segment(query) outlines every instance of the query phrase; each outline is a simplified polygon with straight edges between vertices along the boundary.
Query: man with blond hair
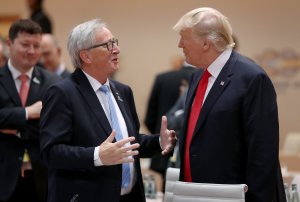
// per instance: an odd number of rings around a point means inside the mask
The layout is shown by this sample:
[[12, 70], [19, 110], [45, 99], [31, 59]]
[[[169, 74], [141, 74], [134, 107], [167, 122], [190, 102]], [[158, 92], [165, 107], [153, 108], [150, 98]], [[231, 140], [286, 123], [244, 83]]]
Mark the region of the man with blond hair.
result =
[[285, 201], [283, 186], [278, 157], [279, 147], [279, 133], [278, 114], [275, 90], [271, 81], [263, 69], [252, 61], [233, 50], [234, 42], [232, 36], [232, 28], [226, 17], [218, 11], [212, 8], [203, 7], [190, 11], [180, 18], [174, 28], [180, 35], [179, 48], [182, 48], [188, 63], [195, 66], [199, 69], [192, 75], [186, 100], [184, 127], [179, 141], [182, 164], [181, 165], [180, 180], [190, 182], [228, 184], [247, 184], [249, 189], [246, 195], [246, 202], [264, 202]]

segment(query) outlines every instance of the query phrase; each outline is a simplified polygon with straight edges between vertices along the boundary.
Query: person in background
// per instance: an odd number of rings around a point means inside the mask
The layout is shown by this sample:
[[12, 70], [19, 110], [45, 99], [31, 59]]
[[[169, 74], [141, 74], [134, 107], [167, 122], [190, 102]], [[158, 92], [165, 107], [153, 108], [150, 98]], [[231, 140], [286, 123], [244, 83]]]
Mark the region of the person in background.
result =
[[52, 34], [44, 34], [42, 35], [41, 48], [41, 57], [40, 61], [43, 66], [48, 70], [55, 73], [60, 76], [64, 78], [70, 75], [70, 73], [66, 68], [61, 58], [62, 51], [60, 46], [59, 46], [58, 42]]
[[39, 24], [42, 28], [42, 32], [45, 33], [52, 33], [52, 23], [50, 18], [45, 12], [43, 8], [43, 4], [44, 0], [27, 0], [27, 5], [30, 11], [30, 19]]
[[41, 163], [40, 159], [39, 138], [40, 134], [39, 129], [39, 121], [42, 104], [41, 99], [44, 93], [49, 86], [58, 80], [58, 77], [35, 65], [39, 59], [41, 54], [40, 47], [42, 30], [40, 26], [31, 20], [26, 19], [22, 19], [13, 23], [9, 30], [8, 47], [10, 56], [7, 64], [2, 68], [0, 68], [0, 162], [0, 201], [7, 201], [11, 202], [20, 201], [29, 201], [33, 202], [40, 201], [46, 201], [47, 189], [47, 170]]
[[172, 57], [170, 62], [171, 66], [171, 70], [180, 70], [184, 64], [185, 60], [183, 56], [179, 55], [176, 55]]
[[153, 135], [145, 135], [139, 134], [140, 126], [134, 102], [133, 94], [130, 87], [114, 80], [110, 79], [111, 75], [119, 69], [119, 60], [120, 48], [117, 40], [101, 19], [94, 19], [78, 25], [71, 31], [68, 41], [68, 50], [73, 64], [76, 68], [70, 77], [66, 78], [49, 88], [43, 100], [43, 107], [41, 115], [41, 139], [40, 143], [43, 161], [47, 164], [49, 171], [49, 193], [48, 202], [65, 201], [82, 201], [86, 202], [103, 201], [120, 202], [145, 201], [143, 184], [139, 157], [149, 157], [156, 151], [166, 155], [172, 151], [176, 143], [176, 137], [174, 131], [168, 130], [166, 117], [162, 117], [162, 126], [159, 134]]
[[188, 12], [179, 19], [173, 29], [180, 33], [179, 48], [183, 49], [187, 62], [197, 67], [198, 71], [193, 74], [189, 83], [189, 88], [186, 99], [183, 133], [179, 137], [180, 157], [181, 155], [180, 180], [187, 182], [230, 184], [247, 184], [249, 189], [246, 194], [246, 202], [264, 202], [285, 201], [283, 184], [278, 157], [279, 149], [279, 134], [278, 113], [275, 90], [271, 81], [263, 69], [253, 62], [233, 50], [232, 28], [226, 17], [214, 8], [201, 7]]
[[[161, 123], [161, 116], [165, 115], [176, 102], [180, 95], [180, 88], [182, 84], [187, 82], [194, 70], [192, 66], [184, 62], [179, 70], [173, 70], [161, 73], [156, 76], [149, 98], [147, 107], [146, 111], [145, 124], [151, 133], [157, 133], [160, 131]], [[151, 158], [150, 169], [157, 172], [161, 174], [164, 181], [164, 179], [170, 156], [162, 156], [158, 153]]]
[[5, 65], [7, 61], [9, 56], [8, 51], [7, 45], [5, 40], [0, 35], [0, 68], [4, 66]]

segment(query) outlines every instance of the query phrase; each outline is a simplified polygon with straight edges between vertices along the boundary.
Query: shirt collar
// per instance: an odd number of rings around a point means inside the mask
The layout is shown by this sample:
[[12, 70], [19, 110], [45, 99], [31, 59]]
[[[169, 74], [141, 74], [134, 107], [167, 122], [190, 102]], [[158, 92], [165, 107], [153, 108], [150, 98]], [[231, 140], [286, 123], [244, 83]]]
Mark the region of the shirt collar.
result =
[[210, 74], [215, 78], [217, 78], [222, 69], [225, 65], [229, 59], [232, 52], [232, 50], [231, 48], [227, 48], [217, 57], [211, 65], [207, 68]]
[[[8, 63], [8, 67], [11, 73], [14, 80], [18, 79], [18, 78], [22, 73], [13, 66], [10, 59], [9, 59]], [[28, 76], [29, 80], [31, 80], [32, 75], [33, 71], [33, 67], [28, 71], [24, 73]]]
[[[83, 72], [86, 76], [93, 89], [95, 92], [99, 90], [99, 89], [102, 85], [100, 82], [88, 74], [84, 71], [82, 70]], [[104, 85], [106, 85], [110, 88], [109, 84], [109, 80], [108, 78]]]
[[64, 71], [66, 68], [64, 64], [65, 63], [60, 63], [56, 71], [57, 76], [58, 75], [61, 75]]

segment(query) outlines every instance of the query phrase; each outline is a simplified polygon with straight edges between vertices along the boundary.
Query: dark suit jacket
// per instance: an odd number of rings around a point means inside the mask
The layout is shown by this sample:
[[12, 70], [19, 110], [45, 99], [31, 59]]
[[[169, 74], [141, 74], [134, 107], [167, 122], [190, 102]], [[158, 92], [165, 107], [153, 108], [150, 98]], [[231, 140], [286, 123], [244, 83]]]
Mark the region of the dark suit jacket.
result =
[[[116, 202], [119, 201], [121, 189], [122, 167], [121, 165], [94, 167], [94, 148], [102, 143], [108, 137], [112, 130], [99, 101], [96, 95], [82, 70], [77, 68], [71, 76], [66, 78], [50, 88], [47, 92], [43, 101], [44, 105], [42, 110], [41, 121], [41, 147], [43, 160], [47, 163], [49, 171], [49, 202], [77, 200], [86, 202], [99, 200]], [[110, 80], [111, 88], [125, 120], [129, 136], [136, 136], [136, 142], [140, 142], [139, 155], [135, 157], [134, 165], [136, 172], [137, 180], [136, 184], [140, 190], [140, 195], [136, 197], [141, 201], [145, 201], [144, 192], [139, 157], [150, 157], [153, 150], [157, 150], [161, 151], [159, 144], [159, 135], [138, 135], [140, 127], [135, 107], [132, 91], [128, 86], [115, 81]]]
[[65, 70], [59, 75], [63, 78], [65, 78], [71, 75], [71, 73], [67, 70]]
[[50, 19], [46, 13], [45, 13], [43, 9], [39, 9], [35, 11], [31, 14], [31, 20], [32, 20], [41, 26], [43, 33], [52, 33], [52, 23]]
[[[36, 185], [39, 191], [40, 196], [45, 198], [47, 188], [46, 187], [47, 174], [45, 168], [40, 165], [39, 132], [39, 119], [33, 120], [26, 120], [25, 111], [23, 107], [13, 79], [7, 65], [0, 69], [0, 129], [14, 129], [19, 131], [21, 135], [21, 138], [11, 135], [4, 134], [0, 133], [0, 200], [7, 200], [14, 191], [19, 175], [25, 148], [28, 150], [33, 168]], [[29, 92], [26, 105], [30, 105], [42, 99], [43, 94], [52, 83], [58, 79], [55, 75], [51, 75], [45, 70], [36, 66], [33, 71]]]
[[145, 123], [147, 127], [151, 133], [156, 133], [160, 131], [161, 119], [162, 115], [165, 115], [172, 107], [180, 96], [180, 87], [183, 80], [189, 81], [190, 77], [195, 70], [194, 68], [190, 66], [180, 68], [182, 69], [175, 71], [170, 71], [157, 75], [154, 82], [148, 102], [147, 110], [146, 114]]
[[[197, 122], [190, 146], [191, 175], [193, 182], [231, 184], [244, 183], [248, 185], [249, 189], [246, 195], [246, 202], [271, 202], [277, 190], [282, 193], [283, 189], [278, 158], [279, 140], [278, 116], [275, 90], [270, 80], [266, 74], [259, 66], [234, 51], [230, 58], [219, 74], [203, 105], [199, 118]], [[198, 83], [202, 75], [201, 69], [192, 76], [186, 102], [184, 132], [180, 137], [180, 143], [181, 159], [184, 159], [185, 142], [188, 119]], [[182, 181], [184, 169], [182, 163], [180, 178]]]
[[[147, 127], [151, 133], [157, 133], [160, 131], [161, 123], [161, 117], [167, 113], [172, 107], [180, 96], [180, 87], [183, 80], [188, 81], [191, 75], [195, 70], [192, 66], [183, 66], [180, 70], [174, 71], [170, 71], [157, 75], [149, 98], [148, 103], [145, 121]], [[151, 169], [164, 174], [166, 170], [169, 160], [169, 156], [161, 156], [160, 154], [156, 154], [156, 155], [152, 157], [150, 167]]]

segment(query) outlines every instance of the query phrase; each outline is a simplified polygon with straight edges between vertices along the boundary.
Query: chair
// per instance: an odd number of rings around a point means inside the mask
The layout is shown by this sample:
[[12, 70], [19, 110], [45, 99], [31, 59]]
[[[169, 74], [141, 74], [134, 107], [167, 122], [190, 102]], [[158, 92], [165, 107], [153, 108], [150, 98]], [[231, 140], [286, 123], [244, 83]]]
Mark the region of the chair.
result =
[[168, 169], [167, 167], [166, 176], [165, 192], [164, 197], [164, 202], [172, 202], [173, 200], [173, 191], [175, 183], [175, 182], [179, 180], [179, 177], [180, 169], [176, 168], [173, 168], [169, 167]]
[[245, 202], [245, 193], [248, 189], [247, 185], [243, 184], [217, 184], [195, 183], [191, 183], [176, 181], [172, 198], [173, 198], [172, 202]]

